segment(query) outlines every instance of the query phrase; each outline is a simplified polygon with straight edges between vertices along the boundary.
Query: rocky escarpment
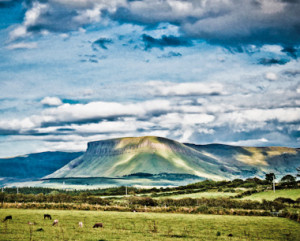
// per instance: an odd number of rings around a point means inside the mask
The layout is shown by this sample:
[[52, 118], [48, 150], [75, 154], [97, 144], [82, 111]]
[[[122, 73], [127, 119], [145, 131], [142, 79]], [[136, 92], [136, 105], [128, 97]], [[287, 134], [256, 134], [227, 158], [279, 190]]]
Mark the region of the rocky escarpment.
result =
[[186, 149], [184, 145], [178, 142], [167, 139], [166, 138], [158, 137], [144, 136], [146, 137], [123, 138], [119, 138], [99, 141], [89, 142], [88, 147], [86, 153], [88, 155], [107, 155], [111, 156], [116, 155], [120, 155], [122, 154], [145, 150], [154, 152], [160, 150], [165, 150], [178, 152], [184, 154], [188, 154], [194, 150]]

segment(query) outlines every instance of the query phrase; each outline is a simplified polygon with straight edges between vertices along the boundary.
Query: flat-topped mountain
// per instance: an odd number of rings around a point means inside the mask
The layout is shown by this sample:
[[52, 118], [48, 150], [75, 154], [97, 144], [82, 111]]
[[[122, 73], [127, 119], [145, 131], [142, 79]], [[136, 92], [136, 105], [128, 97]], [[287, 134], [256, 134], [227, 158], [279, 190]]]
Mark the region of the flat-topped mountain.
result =
[[183, 144], [166, 138], [150, 136], [143, 137], [133, 137], [121, 138], [92, 142], [88, 143], [87, 151], [81, 156], [73, 160], [63, 167], [44, 178], [104, 177], [111, 178], [127, 176], [137, 173], [159, 174], [163, 173], [174, 174], [185, 174], [194, 175], [199, 177], [217, 180], [228, 179], [252, 177], [257, 176], [264, 177], [265, 173], [272, 172], [282, 175], [296, 172], [296, 167], [300, 166], [300, 149], [281, 147], [240, 147], [216, 144], [206, 145]]
[[87, 151], [80, 157], [72, 161], [62, 168], [47, 177], [48, 178], [77, 177], [119, 177], [136, 173], [148, 173], [152, 174], [167, 173], [190, 174], [207, 178], [216, 179], [220, 179], [221, 176], [217, 168], [217, 162], [212, 158], [202, 154], [198, 151], [183, 144], [169, 139], [158, 137], [147, 136], [143, 137], [122, 138], [99, 141], [88, 143]]

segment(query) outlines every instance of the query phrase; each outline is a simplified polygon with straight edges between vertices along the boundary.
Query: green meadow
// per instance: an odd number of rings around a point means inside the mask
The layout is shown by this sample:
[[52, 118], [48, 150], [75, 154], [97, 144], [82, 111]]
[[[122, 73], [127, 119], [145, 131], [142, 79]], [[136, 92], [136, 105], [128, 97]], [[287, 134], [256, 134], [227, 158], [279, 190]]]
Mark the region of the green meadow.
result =
[[[1, 209], [0, 214], [1, 219], [8, 215], [12, 215], [13, 219], [5, 223], [0, 222], [0, 240], [81, 240], [97, 241], [102, 240], [128, 240], [132, 241], [137, 240], [235, 240], [300, 240], [299, 223], [284, 218], [266, 217], [256, 217], [216, 215], [171, 214], [155, 213], [111, 212], [89, 211], [49, 210], [4, 209]], [[103, 228], [95, 229], [91, 227], [98, 222], [103, 223]], [[44, 220], [43, 216], [46, 212], [52, 216], [52, 220]], [[53, 219], [59, 219], [59, 226], [52, 226]], [[80, 220], [84, 225], [83, 229], [77, 226]], [[34, 225], [28, 225], [28, 221], [37, 223]], [[36, 231], [42, 227], [43, 231]], [[228, 236], [230, 233], [232, 237]]]
[[263, 199], [268, 200], [273, 200], [279, 197], [289, 198], [295, 200], [299, 198], [300, 198], [300, 189], [284, 189], [280, 190], [276, 190], [275, 193], [271, 190], [261, 192], [253, 194], [249, 196], [245, 196], [245, 197], [241, 199], [245, 200], [251, 200], [262, 201]]
[[186, 194], [173, 195], [160, 197], [161, 198], [170, 198], [174, 199], [191, 198], [211, 198], [228, 197], [232, 197], [236, 195], [236, 193], [224, 192], [208, 191], [206, 192], [202, 192]]

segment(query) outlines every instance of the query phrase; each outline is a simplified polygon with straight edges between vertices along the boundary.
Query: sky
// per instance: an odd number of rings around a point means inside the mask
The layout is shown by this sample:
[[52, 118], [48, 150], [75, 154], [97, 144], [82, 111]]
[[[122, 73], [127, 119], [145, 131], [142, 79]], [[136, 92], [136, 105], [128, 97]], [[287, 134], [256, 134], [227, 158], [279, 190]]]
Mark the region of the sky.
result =
[[119, 137], [152, 135], [166, 137], [179, 141], [199, 144], [218, 143], [248, 146], [279, 146], [300, 147], [300, 33], [300, 0], [86, 0], [0, 0], [0, 157], [6, 157], [44, 151], [82, 151], [86, 149], [87, 142]]

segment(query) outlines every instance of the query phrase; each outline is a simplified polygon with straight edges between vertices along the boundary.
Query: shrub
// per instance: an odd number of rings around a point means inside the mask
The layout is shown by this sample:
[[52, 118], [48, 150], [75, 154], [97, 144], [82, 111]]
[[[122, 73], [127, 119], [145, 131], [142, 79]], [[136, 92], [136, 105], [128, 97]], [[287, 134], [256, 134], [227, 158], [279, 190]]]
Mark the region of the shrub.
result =
[[129, 199], [128, 197], [129, 204], [136, 204], [144, 206], [157, 206], [158, 204], [158, 202], [150, 197], [130, 197]]
[[294, 204], [297, 202], [293, 200], [293, 199], [281, 197], [279, 197], [277, 198], [273, 201], [277, 202], [290, 204]]

